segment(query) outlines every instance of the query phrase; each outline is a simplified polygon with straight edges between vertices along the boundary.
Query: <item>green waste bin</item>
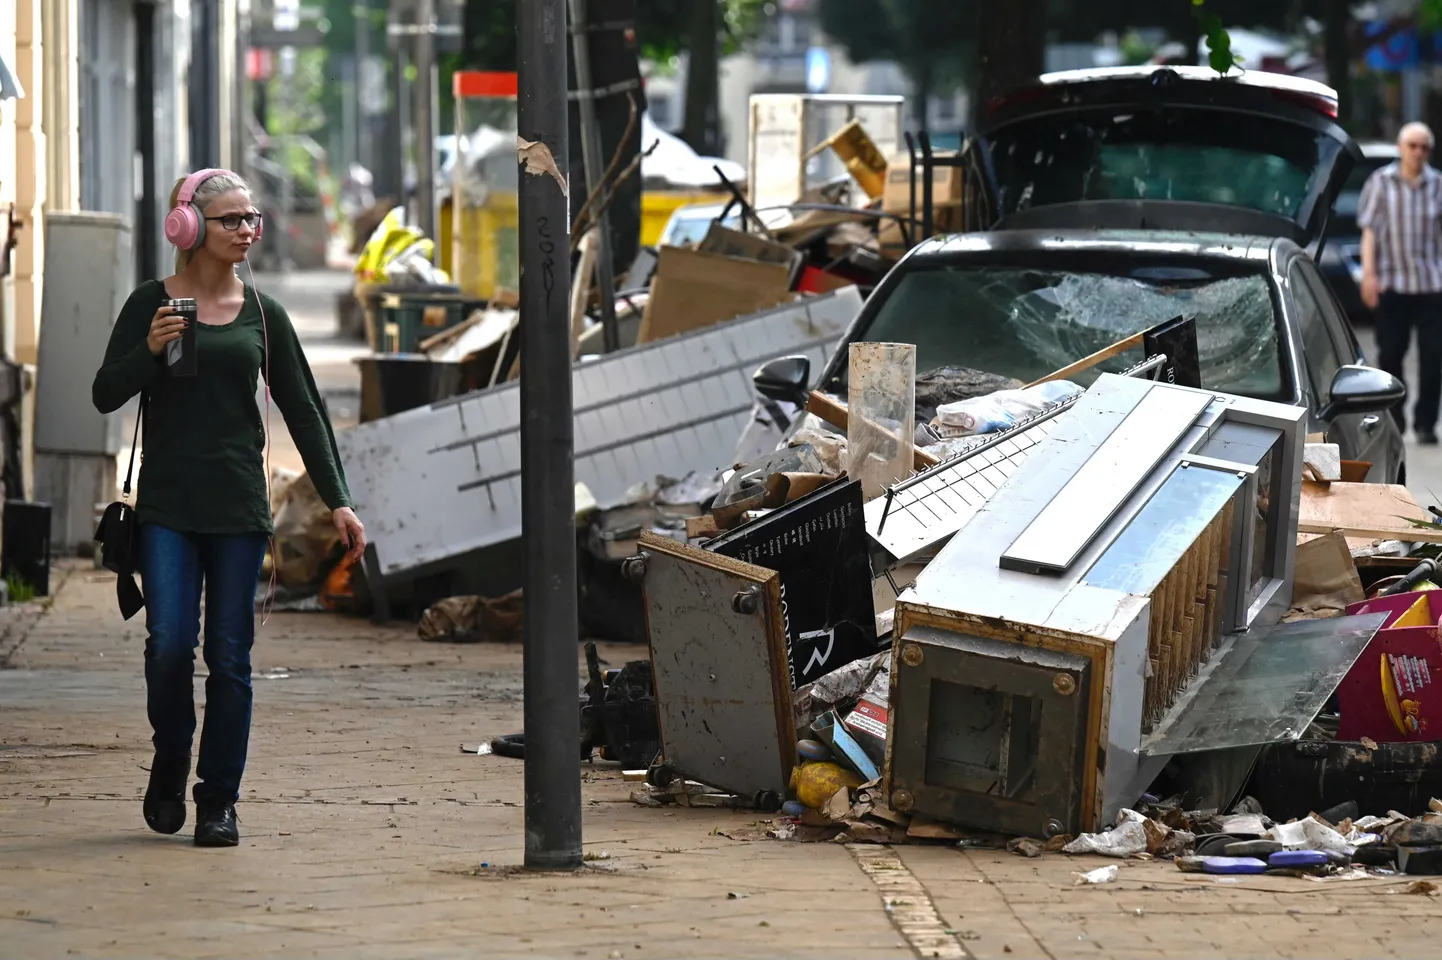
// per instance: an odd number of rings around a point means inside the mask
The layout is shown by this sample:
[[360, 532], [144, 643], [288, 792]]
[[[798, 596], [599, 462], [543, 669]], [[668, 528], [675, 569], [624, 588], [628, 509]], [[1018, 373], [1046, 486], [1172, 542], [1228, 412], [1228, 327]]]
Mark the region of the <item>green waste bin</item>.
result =
[[380, 353], [414, 353], [419, 350], [421, 342], [465, 321], [473, 311], [484, 307], [485, 302], [462, 294], [461, 293], [386, 293], [380, 297]]

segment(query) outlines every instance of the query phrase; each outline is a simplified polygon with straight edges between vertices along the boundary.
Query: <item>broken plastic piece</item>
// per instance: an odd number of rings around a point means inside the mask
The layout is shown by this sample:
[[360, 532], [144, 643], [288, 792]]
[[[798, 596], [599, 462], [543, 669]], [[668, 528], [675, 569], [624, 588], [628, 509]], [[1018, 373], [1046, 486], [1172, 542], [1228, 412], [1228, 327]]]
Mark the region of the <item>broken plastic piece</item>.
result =
[[1243, 874], [1248, 875], [1265, 873], [1267, 869], [1267, 864], [1260, 860], [1254, 858], [1234, 857], [1203, 857], [1202, 860], [1203, 872], [1211, 874], [1220, 874], [1224, 875]]
[[1356, 848], [1335, 830], [1310, 816], [1302, 820], [1285, 824], [1278, 824], [1271, 829], [1271, 837], [1281, 843], [1286, 850], [1307, 850], [1334, 851], [1350, 856], [1355, 853]]
[[866, 781], [874, 780], [881, 775], [876, 765], [844, 726], [834, 711], [828, 711], [813, 722], [812, 729], [834, 752], [837, 760], [857, 773]]
[[1293, 868], [1326, 866], [1331, 862], [1327, 853], [1314, 850], [1283, 850], [1271, 854], [1266, 861], [1271, 868]]

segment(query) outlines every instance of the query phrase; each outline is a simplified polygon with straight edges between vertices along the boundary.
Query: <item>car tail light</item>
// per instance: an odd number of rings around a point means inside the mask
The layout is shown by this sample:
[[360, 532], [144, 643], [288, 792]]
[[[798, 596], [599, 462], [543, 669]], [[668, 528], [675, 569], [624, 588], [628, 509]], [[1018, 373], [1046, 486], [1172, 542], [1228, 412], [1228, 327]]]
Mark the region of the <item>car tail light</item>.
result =
[[1009, 91], [994, 97], [988, 103], [988, 116], [993, 116], [1003, 107], [1015, 104], [1041, 100], [1050, 94], [1054, 95], [1055, 91], [1043, 86], [1038, 86]]
[[1323, 113], [1331, 118], [1336, 119], [1338, 115], [1338, 104], [1336, 99], [1322, 95], [1295, 91], [1278, 90], [1273, 93], [1278, 99], [1290, 102]]

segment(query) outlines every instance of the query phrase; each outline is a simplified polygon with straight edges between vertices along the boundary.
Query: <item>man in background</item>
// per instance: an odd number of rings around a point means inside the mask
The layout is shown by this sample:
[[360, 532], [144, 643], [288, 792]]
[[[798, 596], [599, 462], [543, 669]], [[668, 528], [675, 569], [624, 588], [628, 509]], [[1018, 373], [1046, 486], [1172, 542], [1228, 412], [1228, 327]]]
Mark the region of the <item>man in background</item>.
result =
[[[1419, 372], [1413, 418], [1416, 439], [1422, 444], [1438, 444], [1436, 429], [1442, 395], [1442, 174], [1428, 164], [1435, 140], [1431, 131], [1424, 123], [1405, 124], [1398, 137], [1400, 159], [1376, 171], [1367, 179], [1361, 195], [1358, 222], [1362, 229], [1362, 300], [1375, 314], [1380, 367], [1404, 381], [1403, 366], [1415, 327], [1418, 341]], [[1399, 402], [1392, 412], [1402, 430], [1407, 430], [1404, 404]]]

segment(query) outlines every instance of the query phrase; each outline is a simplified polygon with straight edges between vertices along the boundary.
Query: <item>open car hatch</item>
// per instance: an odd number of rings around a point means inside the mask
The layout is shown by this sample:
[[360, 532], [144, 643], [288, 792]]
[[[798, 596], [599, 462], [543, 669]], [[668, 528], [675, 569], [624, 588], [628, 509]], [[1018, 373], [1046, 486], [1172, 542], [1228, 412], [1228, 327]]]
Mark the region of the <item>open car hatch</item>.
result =
[[1223, 77], [1208, 68], [1143, 67], [1074, 71], [1045, 75], [1034, 85], [1005, 94], [991, 103], [981, 133], [968, 144], [971, 170], [983, 183], [985, 229], [1080, 228], [1203, 230], [1286, 237], [1317, 254], [1334, 199], [1362, 152], [1336, 120], [1336, 93], [1322, 84], [1283, 75], [1236, 71]]

